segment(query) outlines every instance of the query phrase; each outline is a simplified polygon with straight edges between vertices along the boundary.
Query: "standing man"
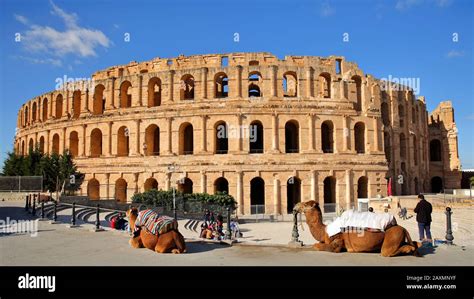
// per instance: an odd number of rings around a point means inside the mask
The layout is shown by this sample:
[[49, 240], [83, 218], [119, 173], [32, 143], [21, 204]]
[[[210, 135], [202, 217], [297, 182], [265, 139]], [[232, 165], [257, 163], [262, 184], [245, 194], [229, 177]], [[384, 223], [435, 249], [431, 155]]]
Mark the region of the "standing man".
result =
[[[421, 242], [426, 240], [432, 242], [431, 236], [430, 227], [432, 220], [431, 216], [432, 210], [432, 206], [429, 202], [425, 200], [424, 195], [420, 194], [419, 193], [418, 198], [420, 199], [414, 210], [417, 215], [416, 219], [418, 223], [419, 233], [419, 239]], [[426, 231], [426, 239], [424, 237]]]

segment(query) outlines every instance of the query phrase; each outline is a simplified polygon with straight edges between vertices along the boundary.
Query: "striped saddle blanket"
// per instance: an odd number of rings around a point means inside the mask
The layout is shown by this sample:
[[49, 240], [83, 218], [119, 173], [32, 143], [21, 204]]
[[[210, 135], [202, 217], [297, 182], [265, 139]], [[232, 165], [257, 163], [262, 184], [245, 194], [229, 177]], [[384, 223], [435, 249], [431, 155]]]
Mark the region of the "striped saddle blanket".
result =
[[150, 209], [139, 211], [135, 224], [135, 232], [139, 231], [141, 228], [145, 228], [149, 232], [154, 235], [158, 235], [163, 234], [172, 230], [178, 228], [178, 222], [174, 218], [166, 216], [159, 216], [159, 214], [154, 211]]

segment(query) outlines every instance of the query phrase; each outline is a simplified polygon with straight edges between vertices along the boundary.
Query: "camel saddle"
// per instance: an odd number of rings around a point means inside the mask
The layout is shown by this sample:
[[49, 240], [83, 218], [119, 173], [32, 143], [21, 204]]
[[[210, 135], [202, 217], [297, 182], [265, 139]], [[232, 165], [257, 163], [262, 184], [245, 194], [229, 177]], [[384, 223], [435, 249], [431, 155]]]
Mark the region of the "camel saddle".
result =
[[383, 231], [391, 226], [396, 225], [396, 221], [394, 216], [388, 213], [379, 214], [371, 212], [360, 212], [352, 210], [349, 210], [344, 212], [332, 222], [326, 226], [326, 231], [330, 237], [335, 235], [344, 231], [348, 228], [358, 228], [366, 230], [376, 231], [378, 230]]
[[170, 231], [178, 228], [178, 222], [174, 218], [166, 216], [161, 216], [156, 212], [150, 209], [146, 209], [148, 210], [143, 210], [139, 212], [137, 218], [135, 222], [135, 232], [139, 231], [141, 228], [145, 228], [148, 232], [154, 235], [158, 235], [166, 233]]

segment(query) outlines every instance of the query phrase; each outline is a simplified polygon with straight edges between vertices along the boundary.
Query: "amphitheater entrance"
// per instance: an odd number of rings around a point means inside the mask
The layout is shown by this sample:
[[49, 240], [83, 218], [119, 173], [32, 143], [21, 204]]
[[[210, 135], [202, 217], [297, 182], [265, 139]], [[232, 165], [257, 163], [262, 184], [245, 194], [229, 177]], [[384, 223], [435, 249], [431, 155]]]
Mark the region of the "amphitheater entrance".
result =
[[363, 176], [358, 179], [357, 196], [359, 198], [368, 198], [368, 178], [365, 176]]
[[431, 192], [434, 193], [440, 193], [443, 189], [443, 182], [441, 177], [437, 176], [436, 176], [431, 179]]
[[94, 200], [99, 200], [100, 198], [100, 185], [98, 180], [94, 178], [89, 180], [87, 188], [87, 194], [89, 199]]
[[285, 128], [285, 152], [288, 153], [298, 153], [299, 151], [299, 127], [297, 122], [295, 121], [290, 121], [286, 123]]
[[324, 212], [327, 213], [336, 212], [336, 181], [335, 177], [330, 176], [325, 178], [323, 183], [324, 185]]
[[69, 150], [70, 154], [74, 157], [78, 156], [78, 152], [79, 142], [78, 133], [75, 131], [74, 131], [70, 133], [69, 144]]
[[251, 214], [264, 214], [265, 212], [265, 184], [263, 179], [259, 177], [258, 177], [251, 179], [250, 186], [250, 198], [251, 210]]
[[294, 207], [297, 203], [301, 202], [301, 181], [299, 178], [295, 177], [290, 177], [287, 182], [287, 213], [292, 213]]
[[117, 156], [128, 156], [129, 154], [129, 131], [127, 127], [123, 126], [118, 130], [117, 137]]
[[98, 157], [103, 154], [102, 153], [102, 133], [99, 128], [95, 128], [91, 133], [90, 138], [90, 156], [93, 157]]
[[151, 190], [152, 189], [158, 189], [158, 183], [156, 179], [154, 178], [149, 178], [145, 181], [144, 186], [144, 190], [147, 191]]
[[322, 144], [321, 142], [323, 154], [324, 153], [333, 153], [334, 151], [334, 127], [331, 121], [326, 121], [322, 124], [321, 129], [321, 137]]
[[263, 153], [264, 149], [264, 135], [263, 127], [262, 123], [258, 121], [255, 121], [250, 124], [249, 137], [249, 152], [252, 153]]
[[116, 181], [115, 186], [115, 200], [121, 202], [125, 203], [127, 200], [127, 182], [122, 178], [120, 178]]
[[193, 133], [193, 127], [190, 123], [186, 123], [182, 125], [181, 124], [179, 135], [180, 135], [179, 142], [179, 154], [182, 155], [192, 155], [194, 150]]
[[178, 185], [178, 191], [179, 191], [185, 194], [189, 194], [193, 193], [193, 184], [192, 180], [188, 178], [184, 178]]
[[227, 124], [224, 122], [218, 122], [215, 128], [215, 153], [218, 154], [227, 154], [228, 152], [228, 131]]
[[229, 185], [227, 179], [221, 177], [217, 179], [214, 184], [215, 193], [220, 192], [224, 192], [228, 194], [229, 192]]
[[145, 132], [145, 136], [146, 142], [145, 140], [146, 148], [146, 155], [149, 156], [159, 155], [160, 151], [160, 129], [157, 125], [153, 124], [149, 126], [148, 126]]

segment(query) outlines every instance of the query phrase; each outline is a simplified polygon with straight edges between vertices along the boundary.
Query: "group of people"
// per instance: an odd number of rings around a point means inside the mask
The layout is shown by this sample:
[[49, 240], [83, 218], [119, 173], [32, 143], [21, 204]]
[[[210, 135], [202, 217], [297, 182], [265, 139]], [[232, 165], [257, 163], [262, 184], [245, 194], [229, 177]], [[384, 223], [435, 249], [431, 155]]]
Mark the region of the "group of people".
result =
[[[202, 238], [216, 240], [221, 240], [225, 238], [225, 234], [226, 232], [224, 228], [223, 216], [220, 214], [215, 215], [213, 211], [206, 210], [203, 218], [203, 222], [201, 226], [201, 230], [200, 237]], [[243, 236], [239, 228], [238, 223], [234, 218], [230, 221], [231, 235], [235, 238]]]
[[123, 213], [119, 213], [119, 214], [111, 218], [110, 223], [110, 227], [115, 229], [118, 230], [128, 230], [128, 222], [125, 218], [125, 214]]

